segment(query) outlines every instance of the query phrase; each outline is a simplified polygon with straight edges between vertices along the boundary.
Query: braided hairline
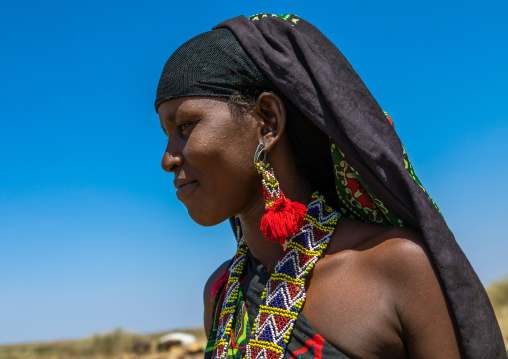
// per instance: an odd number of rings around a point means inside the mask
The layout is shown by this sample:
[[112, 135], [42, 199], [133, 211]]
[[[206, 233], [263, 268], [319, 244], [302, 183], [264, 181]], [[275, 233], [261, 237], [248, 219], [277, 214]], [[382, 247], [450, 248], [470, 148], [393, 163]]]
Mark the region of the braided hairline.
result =
[[241, 118], [252, 111], [253, 111], [256, 105], [256, 99], [249, 96], [244, 95], [237, 91], [230, 96], [228, 100], [228, 105], [232, 114], [236, 118]]

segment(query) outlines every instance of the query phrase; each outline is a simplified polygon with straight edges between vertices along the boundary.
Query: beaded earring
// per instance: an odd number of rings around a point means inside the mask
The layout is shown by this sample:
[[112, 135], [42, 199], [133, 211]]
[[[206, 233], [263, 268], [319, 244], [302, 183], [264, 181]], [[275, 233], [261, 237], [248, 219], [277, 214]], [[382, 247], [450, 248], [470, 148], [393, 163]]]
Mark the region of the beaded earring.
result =
[[261, 155], [264, 151], [265, 146], [262, 142], [257, 148], [254, 157], [254, 162], [258, 173], [262, 175], [263, 191], [263, 196], [265, 204], [265, 214], [262, 216], [260, 228], [266, 238], [273, 242], [278, 242], [283, 246], [287, 238], [292, 237], [303, 225], [307, 207], [300, 203], [291, 201], [284, 195], [276, 178], [272, 167], [268, 162], [268, 156], [266, 152], [261, 159]]

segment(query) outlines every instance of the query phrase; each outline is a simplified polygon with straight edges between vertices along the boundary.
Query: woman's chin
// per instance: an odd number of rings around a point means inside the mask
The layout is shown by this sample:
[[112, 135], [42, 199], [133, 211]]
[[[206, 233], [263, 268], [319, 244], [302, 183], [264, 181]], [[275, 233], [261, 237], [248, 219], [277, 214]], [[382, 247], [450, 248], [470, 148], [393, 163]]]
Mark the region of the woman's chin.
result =
[[212, 211], [194, 211], [188, 208], [187, 209], [189, 215], [194, 222], [200, 225], [205, 227], [209, 227], [217, 225], [223, 222], [230, 217], [218, 216], [216, 212]]

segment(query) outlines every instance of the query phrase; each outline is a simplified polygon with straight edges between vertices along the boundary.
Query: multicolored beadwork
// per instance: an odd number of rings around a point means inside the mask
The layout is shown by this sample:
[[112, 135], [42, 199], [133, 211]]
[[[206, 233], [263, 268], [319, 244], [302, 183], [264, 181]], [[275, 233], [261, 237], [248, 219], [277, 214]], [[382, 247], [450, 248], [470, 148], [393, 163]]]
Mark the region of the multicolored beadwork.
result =
[[268, 207], [275, 203], [279, 198], [285, 198], [285, 196], [280, 189], [279, 183], [276, 178], [273, 169], [269, 163], [258, 162], [255, 164], [258, 173], [262, 175], [263, 179], [262, 181], [263, 185], [263, 196], [265, 207]]
[[[325, 250], [340, 217], [340, 213], [336, 212], [325, 204], [324, 198], [317, 193], [314, 193], [308, 206], [303, 225], [301, 229], [289, 239], [287, 246], [268, 282], [262, 296], [262, 301], [257, 318], [254, 323], [244, 356], [246, 358], [257, 358], [282, 359], [296, 320], [305, 300], [305, 279]], [[239, 240], [238, 248], [229, 270], [229, 277], [223, 289], [223, 297], [212, 356], [212, 358], [227, 358], [228, 348], [231, 343], [231, 333], [240, 285], [240, 281], [246, 261], [247, 247], [245, 240], [242, 236]]]

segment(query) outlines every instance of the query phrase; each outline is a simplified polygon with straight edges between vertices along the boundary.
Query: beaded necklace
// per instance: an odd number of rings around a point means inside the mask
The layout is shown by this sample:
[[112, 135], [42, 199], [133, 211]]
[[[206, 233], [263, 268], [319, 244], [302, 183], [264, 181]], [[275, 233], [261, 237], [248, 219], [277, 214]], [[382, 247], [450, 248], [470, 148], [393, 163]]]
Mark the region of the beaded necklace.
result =
[[[289, 239], [285, 250], [269, 279], [261, 298], [262, 302], [259, 309], [259, 313], [254, 322], [249, 341], [245, 350], [243, 357], [248, 358], [259, 358], [282, 359], [296, 320], [305, 300], [305, 279], [325, 250], [340, 217], [340, 213], [336, 212], [325, 204], [324, 198], [316, 192], [312, 196], [304, 220], [302, 228]], [[248, 248], [244, 238], [240, 237], [238, 241], [238, 247], [229, 269], [229, 276], [222, 292], [223, 298], [217, 325], [216, 339], [213, 348], [212, 358], [228, 358], [228, 347], [231, 342], [231, 334], [240, 288], [240, 282], [245, 265]]]

